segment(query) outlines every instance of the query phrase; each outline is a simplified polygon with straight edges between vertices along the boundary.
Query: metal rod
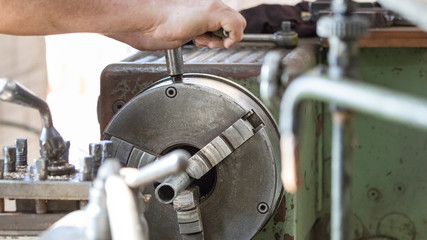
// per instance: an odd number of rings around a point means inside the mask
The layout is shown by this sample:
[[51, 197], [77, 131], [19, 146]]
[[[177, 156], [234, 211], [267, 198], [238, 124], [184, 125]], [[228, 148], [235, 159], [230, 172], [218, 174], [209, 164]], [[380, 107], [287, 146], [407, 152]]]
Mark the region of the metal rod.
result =
[[331, 183], [331, 240], [339, 240], [350, 239], [352, 214], [351, 197], [351, 188], [353, 151], [351, 142], [353, 138], [352, 129], [352, 113], [345, 110], [341, 110], [335, 109], [332, 114], [333, 121], [332, 128], [332, 136]]
[[244, 34], [241, 41], [244, 42], [270, 42], [274, 43], [275, 39], [273, 34]]
[[184, 73], [183, 66], [183, 60], [182, 51], [181, 47], [179, 48], [173, 49], [169, 49], [165, 51], [166, 63], [167, 70], [169, 75], [174, 78], [181, 78], [183, 73]]
[[188, 152], [184, 150], [179, 149], [171, 152], [160, 158], [155, 162], [146, 166], [138, 171], [133, 173], [130, 173], [125, 176], [125, 181], [128, 185], [130, 187], [134, 188], [145, 185], [159, 179], [161, 179], [170, 175], [178, 173], [186, 168], [187, 164], [187, 160], [192, 156]]

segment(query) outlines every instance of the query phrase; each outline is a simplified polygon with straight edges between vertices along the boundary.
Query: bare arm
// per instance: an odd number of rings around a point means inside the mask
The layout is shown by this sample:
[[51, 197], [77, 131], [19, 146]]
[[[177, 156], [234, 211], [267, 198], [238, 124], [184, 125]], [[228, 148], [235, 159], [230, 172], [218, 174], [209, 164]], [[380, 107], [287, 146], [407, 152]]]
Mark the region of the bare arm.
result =
[[[246, 23], [241, 15], [225, 5], [219, 0], [0, 0], [0, 14], [2, 18], [0, 22], [0, 33], [16, 35], [45, 35], [78, 32], [90, 32], [104, 34], [111, 37], [129, 44], [134, 47], [144, 50], [148, 49], [152, 50], [177, 47], [193, 38], [197, 46], [222, 47], [228, 47], [241, 39]], [[225, 40], [206, 36], [206, 32], [217, 30], [221, 27], [230, 32], [230, 37]]]

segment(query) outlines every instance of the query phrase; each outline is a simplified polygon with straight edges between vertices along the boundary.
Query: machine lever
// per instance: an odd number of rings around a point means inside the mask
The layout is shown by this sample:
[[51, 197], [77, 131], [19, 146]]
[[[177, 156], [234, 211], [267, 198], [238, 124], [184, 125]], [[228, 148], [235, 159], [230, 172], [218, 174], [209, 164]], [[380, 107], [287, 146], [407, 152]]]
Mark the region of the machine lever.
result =
[[43, 158], [56, 160], [66, 151], [66, 147], [63, 139], [56, 129], [54, 128], [51, 113], [49, 107], [46, 102], [36, 96], [31, 92], [25, 88], [15, 81], [10, 80], [5, 78], [0, 78], [0, 100], [17, 104], [37, 109], [39, 110], [41, 117], [42, 129], [40, 137], [40, 153]]

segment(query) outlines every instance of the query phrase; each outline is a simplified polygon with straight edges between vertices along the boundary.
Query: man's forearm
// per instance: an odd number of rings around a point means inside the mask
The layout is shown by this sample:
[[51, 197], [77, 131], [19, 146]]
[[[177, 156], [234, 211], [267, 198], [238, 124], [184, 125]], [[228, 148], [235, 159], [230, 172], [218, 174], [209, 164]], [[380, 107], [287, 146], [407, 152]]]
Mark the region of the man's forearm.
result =
[[[16, 35], [45, 35], [80, 32], [87, 32], [104, 34], [142, 50], [152, 50], [177, 47], [194, 38], [197, 46], [222, 47], [228, 47], [241, 39], [246, 23], [244, 19], [239, 13], [225, 5], [221, 0], [0, 0], [0, 33]], [[203, 37], [206, 32], [214, 31], [222, 28], [231, 33], [227, 39], [211, 38]]]
[[150, 27], [151, 11], [147, 11], [151, 4], [152, 0], [138, 1], [137, 5], [135, 1], [113, 0], [10, 0], [0, 0], [0, 14], [1, 18], [0, 25], [0, 33], [16, 35], [44, 35], [77, 32], [93, 32], [97, 33], [123, 31], [132, 31], [135, 26], [126, 22], [126, 18], [131, 19], [132, 15], [139, 14], [138, 18], [145, 21], [145, 26]]

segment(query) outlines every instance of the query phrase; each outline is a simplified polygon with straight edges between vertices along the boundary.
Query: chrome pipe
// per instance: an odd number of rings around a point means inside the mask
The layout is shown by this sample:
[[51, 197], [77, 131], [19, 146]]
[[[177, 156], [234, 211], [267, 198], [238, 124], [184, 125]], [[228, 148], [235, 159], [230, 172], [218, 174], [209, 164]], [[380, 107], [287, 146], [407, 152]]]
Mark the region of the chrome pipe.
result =
[[297, 178], [296, 174], [297, 164], [297, 151], [298, 141], [293, 131], [294, 121], [294, 112], [300, 102], [305, 99], [310, 99], [327, 102], [333, 102], [338, 106], [369, 115], [385, 120], [403, 124], [420, 129], [427, 130], [427, 100], [398, 92], [384, 89], [379, 87], [345, 78], [340, 81], [334, 81], [330, 80], [325, 76], [316, 76], [306, 75], [296, 79], [290, 84], [281, 101], [281, 113], [279, 122], [281, 131], [282, 173], [282, 178], [287, 191], [293, 193], [297, 191]]

